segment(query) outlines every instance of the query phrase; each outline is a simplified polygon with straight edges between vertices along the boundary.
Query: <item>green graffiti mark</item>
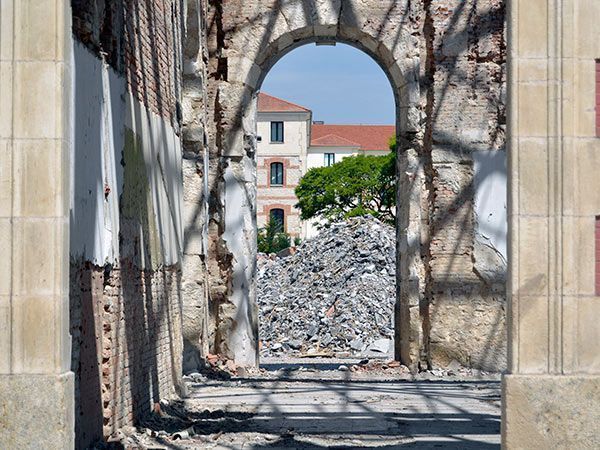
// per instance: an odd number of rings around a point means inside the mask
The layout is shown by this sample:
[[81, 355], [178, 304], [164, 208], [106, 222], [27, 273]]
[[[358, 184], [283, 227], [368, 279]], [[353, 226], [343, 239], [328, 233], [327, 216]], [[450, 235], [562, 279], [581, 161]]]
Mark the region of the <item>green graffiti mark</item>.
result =
[[[131, 236], [122, 236], [126, 239], [139, 239], [141, 255], [134, 255], [155, 268], [162, 263], [161, 249], [159, 236], [147, 168], [144, 158], [142, 139], [132, 130], [125, 127], [125, 139], [123, 151], [124, 176], [123, 181], [123, 189], [121, 199], [121, 216], [132, 224], [138, 223], [140, 227], [128, 227], [127, 233]], [[140, 230], [135, 233], [134, 228]]]

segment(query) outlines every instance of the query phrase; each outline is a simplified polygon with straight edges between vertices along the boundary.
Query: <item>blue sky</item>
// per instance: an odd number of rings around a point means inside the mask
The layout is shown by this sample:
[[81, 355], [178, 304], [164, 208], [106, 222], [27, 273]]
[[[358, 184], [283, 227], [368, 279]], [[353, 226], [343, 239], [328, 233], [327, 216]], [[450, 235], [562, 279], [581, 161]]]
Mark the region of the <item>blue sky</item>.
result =
[[309, 108], [313, 111], [313, 120], [321, 120], [331, 124], [395, 124], [394, 101], [391, 85], [383, 71], [371, 57], [359, 50], [344, 44], [334, 46], [319, 46], [308, 44], [294, 50], [283, 57], [269, 72], [262, 86], [262, 91]]

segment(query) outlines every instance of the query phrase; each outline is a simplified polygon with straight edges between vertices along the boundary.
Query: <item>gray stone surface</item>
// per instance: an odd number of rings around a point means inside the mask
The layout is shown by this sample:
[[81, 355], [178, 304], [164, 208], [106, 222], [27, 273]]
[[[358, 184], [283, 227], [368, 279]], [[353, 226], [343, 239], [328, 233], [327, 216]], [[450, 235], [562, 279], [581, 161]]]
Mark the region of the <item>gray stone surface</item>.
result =
[[600, 434], [599, 430], [600, 418], [600, 376], [575, 375], [571, 376], [533, 375], [508, 375], [503, 378], [505, 413], [503, 417], [504, 445], [510, 449], [600, 449]]
[[33, 449], [37, 450], [41, 448], [49, 450], [70, 449], [74, 448], [74, 425], [73, 408], [74, 377], [73, 373], [69, 372], [65, 374], [45, 375], [24, 374], [0, 375], [0, 449], [15, 450]]
[[[132, 446], [141, 444], [161, 448], [161, 443], [176, 444], [178, 449], [200, 449], [283, 448], [306, 449], [337, 448], [416, 448], [483, 449], [500, 448], [500, 397], [498, 380], [467, 378], [444, 379], [430, 375], [413, 379], [410, 375], [377, 371], [358, 374], [347, 369], [350, 364], [344, 364], [345, 370], [329, 370], [331, 365], [320, 366], [328, 369], [306, 368], [293, 364], [274, 372], [262, 372], [248, 378], [223, 382], [211, 381], [189, 384], [190, 396], [180, 405], [165, 405], [164, 410], [172, 419], [158, 418], [145, 424], [144, 428], [126, 439]], [[163, 438], [150, 438], [153, 433]]]

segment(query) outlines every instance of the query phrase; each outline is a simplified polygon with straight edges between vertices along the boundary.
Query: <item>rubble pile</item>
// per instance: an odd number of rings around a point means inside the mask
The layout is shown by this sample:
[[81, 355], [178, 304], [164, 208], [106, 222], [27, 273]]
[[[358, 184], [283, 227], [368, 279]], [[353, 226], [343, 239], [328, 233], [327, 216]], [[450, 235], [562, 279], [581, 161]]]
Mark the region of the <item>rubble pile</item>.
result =
[[306, 356], [387, 355], [393, 351], [395, 287], [395, 232], [393, 228], [371, 217], [358, 217], [345, 222], [334, 224], [320, 232], [317, 236], [302, 243], [292, 255], [283, 258], [272, 255], [259, 255], [258, 264], [257, 291], [262, 356], [280, 356], [284, 354]]

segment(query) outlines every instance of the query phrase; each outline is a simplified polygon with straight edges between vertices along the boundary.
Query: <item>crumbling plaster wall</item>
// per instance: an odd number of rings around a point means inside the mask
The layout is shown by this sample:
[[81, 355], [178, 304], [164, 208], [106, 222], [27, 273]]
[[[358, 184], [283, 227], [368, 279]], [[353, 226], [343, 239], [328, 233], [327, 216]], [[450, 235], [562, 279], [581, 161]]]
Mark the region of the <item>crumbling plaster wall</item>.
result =
[[[279, 58], [299, 45], [322, 40], [351, 43], [371, 55], [387, 73], [396, 96], [399, 143], [398, 177], [398, 303], [396, 312], [397, 356], [414, 368], [443, 364], [455, 359], [464, 364], [491, 369], [505, 368], [505, 200], [500, 192], [486, 198], [485, 193], [491, 186], [501, 186], [504, 156], [504, 4], [501, 0], [439, 1], [360, 1], [305, 0], [287, 1], [230, 1], [207, 4], [207, 66], [198, 64], [197, 49], [189, 60], [196, 62], [194, 77], [186, 79], [186, 97], [196, 96], [195, 108], [185, 108], [185, 118], [191, 137], [184, 145], [192, 144], [208, 168], [202, 179], [207, 185], [207, 216], [195, 224], [208, 227], [208, 243], [202, 248], [207, 278], [197, 275], [198, 286], [207, 287], [203, 321], [209, 324], [207, 331], [198, 329], [197, 336], [207, 336], [209, 351], [224, 353], [240, 364], [256, 364], [257, 329], [254, 296], [256, 150], [255, 96], [266, 73]], [[489, 231], [490, 225], [498, 228], [492, 237]]]
[[506, 366], [506, 304], [505, 291], [506, 269], [506, 171], [505, 138], [506, 125], [505, 96], [505, 4], [504, 0], [425, 1], [424, 45], [428, 55], [425, 67], [425, 79], [429, 85], [425, 107], [427, 116], [426, 147], [431, 153], [430, 165], [425, 164], [431, 178], [429, 209], [429, 281], [425, 298], [427, 311], [426, 325], [429, 337], [427, 356], [429, 365], [443, 365], [454, 359], [464, 364], [489, 370], [503, 370]]
[[70, 238], [70, 323], [72, 339], [72, 369], [75, 373], [75, 394], [76, 445], [81, 449], [124, 426], [131, 425], [153, 409], [153, 404], [178, 392], [181, 381], [182, 349], [181, 300], [180, 294], [182, 241], [182, 158], [180, 132], [181, 43], [179, 18], [182, 14], [180, 2], [170, 0], [91, 2], [74, 0], [73, 5], [73, 32], [74, 100]]
[[[207, 34], [209, 21], [206, 0], [187, 0], [185, 4], [183, 54], [183, 120], [182, 124], [183, 164], [183, 193], [184, 229], [182, 287], [183, 311], [184, 364], [185, 372], [197, 370], [202, 363], [202, 359], [213, 347], [215, 331], [215, 316], [209, 290], [208, 242], [209, 212], [209, 193], [214, 193], [216, 177], [217, 157], [215, 151], [208, 146], [210, 129], [208, 120], [210, 107], [208, 100], [208, 56]], [[212, 282], [219, 279], [218, 274]]]

